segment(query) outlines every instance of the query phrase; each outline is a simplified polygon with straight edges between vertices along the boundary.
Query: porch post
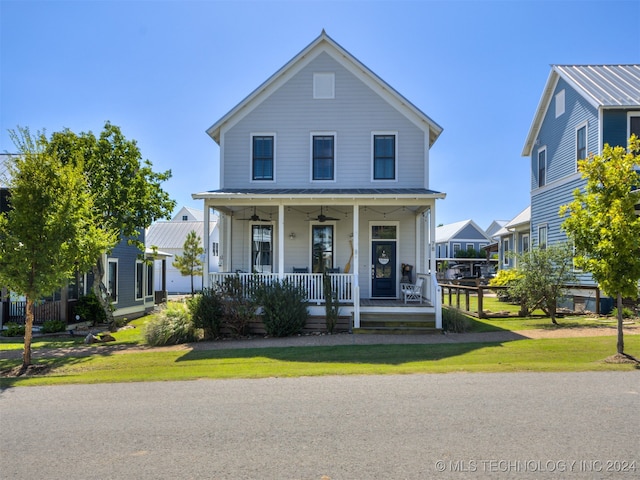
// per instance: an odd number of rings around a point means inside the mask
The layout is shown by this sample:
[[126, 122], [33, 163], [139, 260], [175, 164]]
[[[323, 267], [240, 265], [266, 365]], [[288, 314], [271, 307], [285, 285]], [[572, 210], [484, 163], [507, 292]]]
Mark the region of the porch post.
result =
[[281, 282], [284, 277], [284, 256], [285, 258], [284, 249], [284, 206], [282, 203], [278, 205], [278, 276]]
[[414, 281], [417, 280], [417, 273], [425, 273], [426, 271], [420, 263], [424, 263], [426, 259], [420, 260], [426, 256], [421, 256], [421, 250], [424, 250], [423, 231], [422, 233], [423, 228], [422, 215], [416, 215], [415, 220], [415, 264]]
[[353, 317], [353, 328], [360, 328], [360, 312], [359, 267], [359, 204], [356, 202], [353, 207], [353, 261], [352, 265], [353, 271], [353, 300], [354, 304]]
[[206, 203], [206, 199], [204, 202], [204, 251], [205, 259], [203, 267], [204, 276], [203, 281], [203, 288], [209, 288], [209, 272], [210, 268], [209, 263], [210, 245], [210, 207]]

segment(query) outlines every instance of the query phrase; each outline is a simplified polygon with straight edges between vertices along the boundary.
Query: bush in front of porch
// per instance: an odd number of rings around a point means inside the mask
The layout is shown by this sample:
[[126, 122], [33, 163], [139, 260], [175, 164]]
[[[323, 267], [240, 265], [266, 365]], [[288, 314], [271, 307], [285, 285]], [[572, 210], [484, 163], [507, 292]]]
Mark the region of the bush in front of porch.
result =
[[260, 285], [255, 294], [257, 303], [262, 306], [262, 319], [266, 332], [269, 336], [282, 337], [299, 333], [304, 327], [309, 317], [306, 301], [307, 295], [303, 288], [299, 287], [288, 281], [276, 282], [269, 285], [265, 284]]

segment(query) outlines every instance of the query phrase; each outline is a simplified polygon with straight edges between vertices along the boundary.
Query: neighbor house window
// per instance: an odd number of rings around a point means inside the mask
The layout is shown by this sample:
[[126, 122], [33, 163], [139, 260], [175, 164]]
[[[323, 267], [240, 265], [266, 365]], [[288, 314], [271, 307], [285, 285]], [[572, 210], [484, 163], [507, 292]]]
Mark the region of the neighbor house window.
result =
[[374, 180], [395, 180], [396, 176], [396, 138], [395, 134], [389, 134], [379, 135], [375, 134], [373, 138], [373, 174]]
[[151, 264], [146, 265], [147, 269], [147, 273], [146, 294], [148, 296], [152, 296], [154, 290], [153, 279], [154, 267], [153, 263], [149, 263]]
[[274, 180], [274, 135], [254, 135], [252, 138], [252, 180]]
[[116, 303], [118, 298], [118, 262], [115, 258], [114, 260], [108, 260], [107, 277], [107, 286], [109, 297], [112, 302]]
[[586, 124], [576, 129], [576, 160], [582, 160], [586, 158], [587, 152], [587, 128]]
[[335, 141], [335, 135], [312, 135], [312, 176], [313, 180], [334, 180]]
[[538, 227], [538, 247], [541, 249], [545, 249], [547, 245], [547, 238], [548, 230], [546, 225]]
[[522, 244], [521, 249], [522, 247], [522, 253], [525, 253], [529, 251], [530, 247], [530, 239], [529, 234], [523, 234], [522, 237]]
[[627, 139], [631, 137], [634, 133], [640, 139], [640, 112], [630, 112], [628, 115], [629, 120], [628, 125], [628, 130]]
[[312, 225], [312, 273], [319, 273], [327, 270], [333, 267], [334, 233], [334, 229], [333, 225]]
[[144, 280], [144, 264], [139, 260], [136, 264], [135, 290], [135, 299], [139, 299], [143, 298]]
[[273, 256], [272, 251], [273, 228], [272, 225], [252, 225], [251, 247], [252, 269], [252, 273], [272, 273], [272, 260]]
[[453, 246], [453, 257], [456, 258], [457, 258], [459, 253], [461, 250], [461, 244], [457, 243], [454, 243]]
[[187, 215], [183, 215], [182, 217], [182, 221], [188, 221], [188, 217]]
[[547, 164], [546, 159], [546, 147], [538, 151], [538, 187], [543, 187], [546, 183], [546, 168]]
[[510, 239], [506, 238], [502, 240], [502, 262], [504, 266], [509, 266], [509, 240]]
[[211, 252], [212, 256], [219, 256], [219, 243], [217, 242], [213, 242], [212, 245], [212, 250]]

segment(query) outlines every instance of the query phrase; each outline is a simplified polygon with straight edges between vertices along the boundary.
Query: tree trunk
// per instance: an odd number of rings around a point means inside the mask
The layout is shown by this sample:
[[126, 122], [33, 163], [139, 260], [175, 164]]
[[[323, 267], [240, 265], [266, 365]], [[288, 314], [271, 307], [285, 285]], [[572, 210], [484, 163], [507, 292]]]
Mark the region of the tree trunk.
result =
[[102, 259], [98, 259], [93, 268], [94, 277], [93, 290], [98, 300], [106, 315], [107, 322], [109, 325], [111, 331], [115, 331], [116, 327], [109, 299], [109, 293], [102, 280], [104, 276], [104, 267], [102, 263]]
[[194, 297], [194, 276], [192, 272], [190, 276], [191, 280], [191, 297]]
[[32, 335], [34, 318], [33, 311], [33, 300], [27, 295], [26, 301], [25, 324], [24, 345], [22, 370], [24, 371], [31, 363], [31, 351]]
[[623, 302], [622, 295], [619, 293], [617, 297], [617, 353], [624, 355], [624, 350], [623, 327]]

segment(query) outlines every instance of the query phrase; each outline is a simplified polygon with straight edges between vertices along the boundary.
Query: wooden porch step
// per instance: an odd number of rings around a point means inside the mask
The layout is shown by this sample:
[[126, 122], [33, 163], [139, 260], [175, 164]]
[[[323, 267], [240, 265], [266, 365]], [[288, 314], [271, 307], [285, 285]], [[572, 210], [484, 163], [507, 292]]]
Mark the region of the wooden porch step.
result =
[[354, 333], [404, 334], [414, 334], [437, 333], [442, 331], [435, 328], [435, 317], [433, 313], [378, 313], [368, 312], [361, 314], [360, 323], [360, 328], [354, 329]]

